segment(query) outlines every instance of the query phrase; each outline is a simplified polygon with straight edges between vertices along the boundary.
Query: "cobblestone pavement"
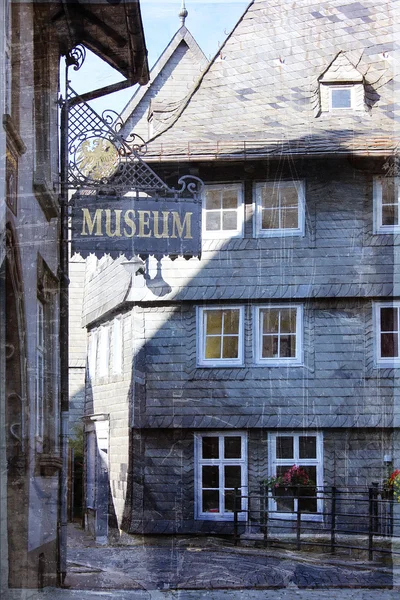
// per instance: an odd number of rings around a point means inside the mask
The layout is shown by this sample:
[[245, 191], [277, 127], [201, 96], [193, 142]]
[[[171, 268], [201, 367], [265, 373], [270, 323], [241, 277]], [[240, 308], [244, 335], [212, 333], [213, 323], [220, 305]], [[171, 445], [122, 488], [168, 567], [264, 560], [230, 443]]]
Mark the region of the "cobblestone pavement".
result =
[[100, 600], [107, 598], [118, 600], [281, 600], [400, 600], [400, 567], [381, 563], [312, 553], [300, 553], [260, 548], [233, 547], [229, 541], [221, 543], [214, 538], [131, 537], [129, 546], [98, 546], [76, 526], [72, 526], [68, 552], [68, 573], [65, 581], [66, 589], [47, 588], [42, 591], [15, 591], [6, 593], [5, 598], [12, 600]]
[[334, 558], [325, 554], [286, 552], [274, 549], [233, 547], [229, 541], [221, 543], [214, 538], [166, 537], [153, 538], [137, 536], [129, 539], [133, 546], [98, 546], [76, 526], [71, 526], [68, 553], [68, 573], [65, 584], [72, 589], [112, 589], [152, 591], [183, 590], [233, 590], [336, 589], [354, 588], [363, 589], [391, 589], [397, 583], [393, 579], [393, 569], [387, 565], [346, 558]]

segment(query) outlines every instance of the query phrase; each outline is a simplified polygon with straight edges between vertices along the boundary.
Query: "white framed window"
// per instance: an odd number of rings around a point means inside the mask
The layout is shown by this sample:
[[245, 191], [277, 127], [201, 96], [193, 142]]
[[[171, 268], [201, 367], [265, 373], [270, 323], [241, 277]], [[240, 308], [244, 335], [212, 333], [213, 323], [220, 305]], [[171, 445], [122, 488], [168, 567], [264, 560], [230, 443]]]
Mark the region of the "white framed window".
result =
[[96, 374], [97, 351], [98, 341], [98, 332], [99, 331], [95, 330], [90, 333], [89, 339], [88, 360], [89, 377], [91, 381], [94, 381]]
[[210, 184], [205, 186], [203, 194], [203, 201], [202, 234], [204, 239], [243, 237], [244, 217], [243, 185], [234, 183], [236, 184]]
[[316, 484], [299, 487], [299, 497], [297, 497], [294, 488], [281, 486], [270, 489], [269, 510], [273, 513], [269, 516], [276, 518], [294, 518], [299, 508], [304, 519], [322, 519], [323, 505], [323, 499], [317, 492], [317, 488], [323, 488], [323, 437], [321, 432], [278, 432], [269, 434], [268, 438], [269, 458], [269, 477], [283, 477], [294, 465], [299, 467], [308, 475], [310, 483]]
[[303, 235], [305, 226], [305, 188], [304, 181], [273, 181], [269, 182], [258, 182], [255, 186], [255, 199], [256, 205], [255, 236], [262, 237], [288, 235]]
[[400, 233], [400, 177], [375, 177], [373, 183], [374, 219], [374, 227], [375, 233]]
[[[224, 521], [233, 520], [234, 513], [235, 493], [237, 505], [242, 510], [247, 509], [247, 499], [239, 497], [247, 495], [247, 437], [245, 433], [238, 432], [230, 433], [209, 432], [195, 435], [195, 498], [196, 518], [206, 520], [220, 520]], [[238, 514], [239, 519], [246, 520], [246, 512]]]
[[109, 373], [109, 326], [102, 326], [99, 331], [98, 350], [98, 376], [102, 378], [108, 377]]
[[254, 307], [253, 327], [254, 325], [255, 363], [260, 364], [274, 366], [283, 365], [301, 365], [303, 361], [303, 307], [300, 305], [262, 305]]
[[197, 307], [198, 356], [198, 364], [205, 366], [239, 366], [243, 364], [244, 311], [244, 307], [232, 306], [220, 306], [216, 307]]
[[37, 302], [37, 335], [36, 358], [36, 436], [39, 440], [43, 440], [44, 434], [44, 416], [45, 394], [45, 332], [44, 309], [44, 305], [39, 299]]
[[112, 367], [112, 371], [114, 375], [121, 375], [123, 368], [123, 323], [122, 319], [118, 318], [113, 321], [113, 343], [112, 348], [113, 356]]
[[386, 366], [391, 367], [396, 366], [400, 366], [400, 352], [399, 348], [400, 326], [400, 302], [385, 302], [383, 303], [375, 303], [374, 308], [374, 325], [375, 333], [376, 363], [380, 366]]
[[354, 85], [328, 85], [329, 101], [329, 110], [350, 110], [354, 108], [355, 101], [354, 96]]

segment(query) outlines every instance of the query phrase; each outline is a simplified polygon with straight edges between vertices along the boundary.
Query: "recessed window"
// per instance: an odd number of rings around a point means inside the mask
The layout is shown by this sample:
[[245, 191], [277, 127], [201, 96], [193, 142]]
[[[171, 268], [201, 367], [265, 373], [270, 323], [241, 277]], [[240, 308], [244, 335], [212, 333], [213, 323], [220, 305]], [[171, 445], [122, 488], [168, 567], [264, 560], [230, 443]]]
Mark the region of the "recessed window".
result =
[[317, 488], [323, 485], [323, 452], [322, 433], [282, 433], [269, 434], [270, 477], [285, 478], [290, 482], [294, 469], [299, 466], [301, 476], [305, 474], [305, 481], [308, 480], [307, 485], [298, 486], [298, 496], [295, 492], [295, 487], [287, 484], [275, 487], [271, 491], [269, 507], [275, 514], [271, 514], [271, 517], [290, 517], [291, 514], [296, 515], [298, 508], [304, 516], [314, 517], [323, 512], [323, 500], [317, 496]]
[[123, 370], [123, 321], [118, 318], [114, 320], [113, 327], [112, 350], [112, 354], [113, 358], [112, 363], [112, 371], [114, 375], [120, 375]]
[[383, 177], [374, 179], [373, 193], [374, 199], [374, 213], [375, 231], [378, 233], [389, 233], [400, 232], [400, 178], [396, 177]]
[[109, 374], [109, 326], [102, 326], [99, 331], [98, 348], [98, 368], [97, 373], [99, 377], [103, 378], [107, 378]]
[[216, 185], [206, 185], [203, 198], [203, 238], [218, 238], [239, 237], [243, 235], [244, 210], [243, 199], [243, 192], [241, 184], [220, 184]]
[[255, 359], [258, 364], [273, 365], [295, 364], [299, 365], [302, 361], [302, 306], [274, 306], [261, 306], [255, 307], [254, 326], [255, 324]]
[[243, 307], [228, 307], [206, 308], [200, 307], [198, 310], [198, 339], [199, 343], [198, 352], [198, 361], [200, 365], [216, 366], [231, 365], [229, 366], [241, 365], [243, 362]]
[[329, 86], [330, 110], [343, 109], [353, 109], [353, 86], [342, 86]]
[[290, 235], [304, 234], [304, 183], [300, 181], [282, 181], [280, 182], [261, 182], [257, 183], [255, 188], [256, 200], [256, 236]]
[[[240, 496], [246, 494], [247, 488], [247, 441], [246, 434], [238, 432], [226, 434], [211, 433], [195, 435], [196, 453], [196, 514], [199, 519], [233, 520], [236, 497], [237, 507], [243, 510], [246, 508], [246, 500]], [[246, 512], [238, 515], [240, 519], [246, 519]]]
[[399, 342], [400, 328], [400, 303], [380, 303], [375, 305], [375, 319], [376, 341], [377, 363], [382, 366], [391, 366], [400, 364]]

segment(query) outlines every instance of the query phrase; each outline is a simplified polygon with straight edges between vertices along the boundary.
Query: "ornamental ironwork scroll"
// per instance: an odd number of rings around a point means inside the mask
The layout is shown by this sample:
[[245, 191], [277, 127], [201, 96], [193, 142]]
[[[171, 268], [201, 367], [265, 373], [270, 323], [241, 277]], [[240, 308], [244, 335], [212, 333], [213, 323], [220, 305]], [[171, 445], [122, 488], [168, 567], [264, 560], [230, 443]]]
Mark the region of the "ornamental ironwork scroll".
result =
[[100, 115], [72, 89], [68, 80], [68, 68], [79, 69], [85, 60], [85, 48], [78, 45], [67, 57], [67, 75], [66, 98], [63, 104], [66, 124], [64, 128], [65, 182], [67, 189], [75, 191], [69, 204], [72, 227], [72, 251], [81, 253], [84, 257], [92, 253], [99, 257], [106, 253], [114, 257], [124, 254], [128, 258], [137, 255], [144, 257], [154, 255], [159, 258], [165, 255], [175, 258], [180, 255], [185, 257], [200, 256], [201, 246], [201, 192], [204, 184], [199, 178], [188, 175], [179, 179], [177, 188], [168, 186], [145, 161], [146, 143], [142, 138], [133, 132], [126, 137], [123, 132], [123, 123], [116, 111], [106, 110]]

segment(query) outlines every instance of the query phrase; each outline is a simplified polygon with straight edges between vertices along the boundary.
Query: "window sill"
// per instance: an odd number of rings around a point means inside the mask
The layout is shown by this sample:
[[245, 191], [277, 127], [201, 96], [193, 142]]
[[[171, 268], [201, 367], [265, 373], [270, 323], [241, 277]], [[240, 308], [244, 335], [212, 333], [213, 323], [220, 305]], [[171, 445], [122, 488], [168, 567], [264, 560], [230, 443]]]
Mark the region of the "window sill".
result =
[[[210, 513], [205, 513], [207, 514], [198, 515], [195, 520], [206, 521], [231, 522], [235, 521], [234, 520], [234, 514], [226, 514], [214, 513], [216, 514]], [[238, 514], [238, 521], [246, 521], [246, 513], [244, 514]]]
[[211, 368], [215, 369], [224, 368], [244, 368], [245, 364], [243, 362], [239, 363], [218, 362], [208, 363], [201, 362], [197, 363], [197, 368]]
[[276, 359], [261, 359], [255, 362], [254, 362], [252, 366], [257, 367], [300, 367], [304, 366], [304, 363], [300, 361], [287, 361]]
[[259, 230], [255, 232], [255, 238], [267, 238], [278, 237], [293, 236], [297, 236], [301, 237], [304, 236], [304, 230], [300, 229], [278, 229], [274, 230]]

